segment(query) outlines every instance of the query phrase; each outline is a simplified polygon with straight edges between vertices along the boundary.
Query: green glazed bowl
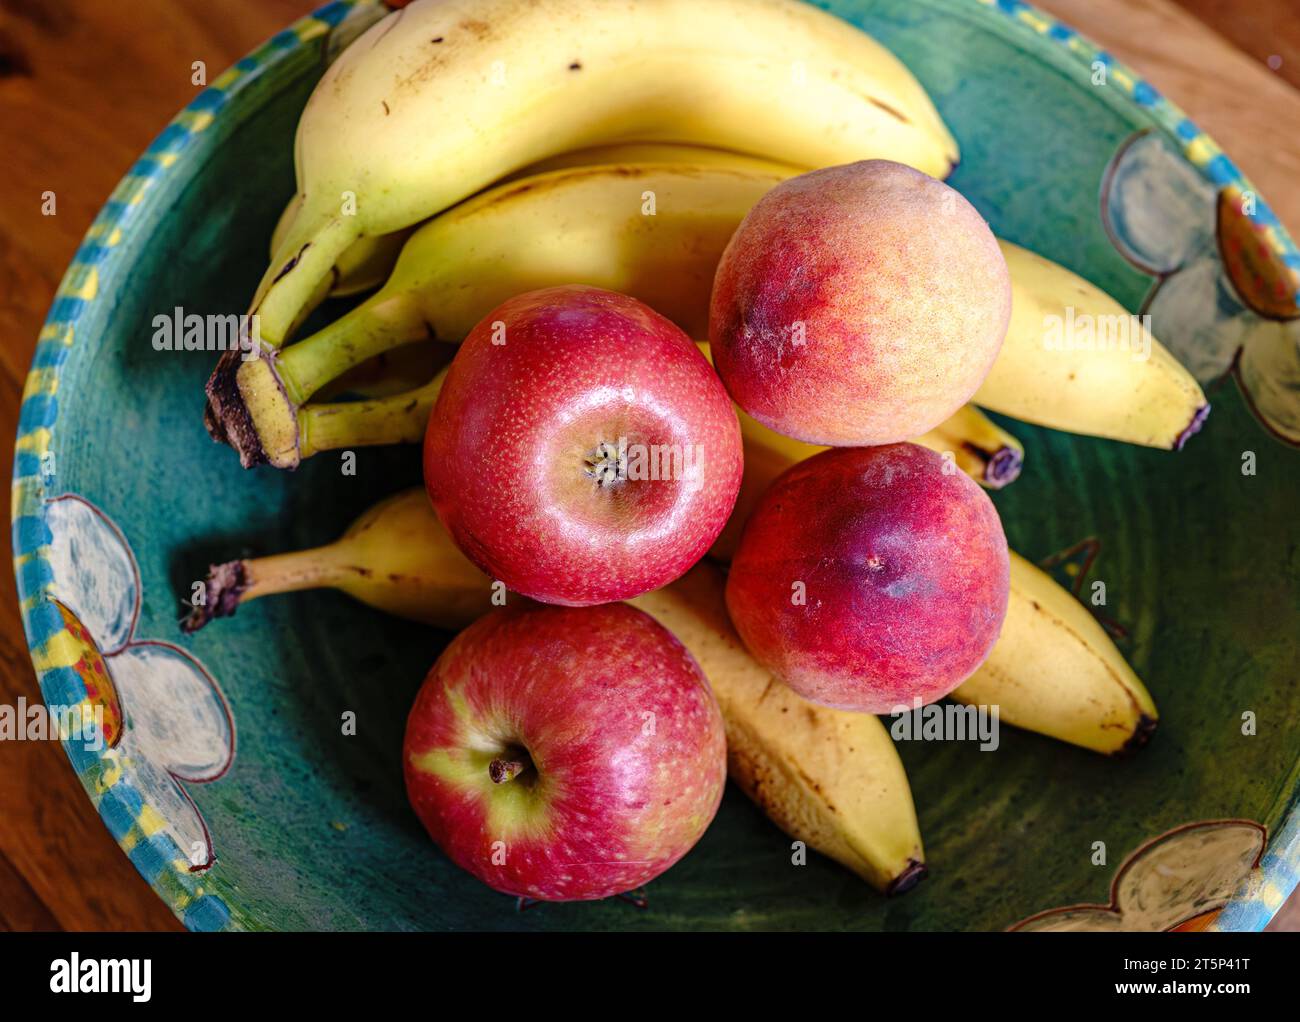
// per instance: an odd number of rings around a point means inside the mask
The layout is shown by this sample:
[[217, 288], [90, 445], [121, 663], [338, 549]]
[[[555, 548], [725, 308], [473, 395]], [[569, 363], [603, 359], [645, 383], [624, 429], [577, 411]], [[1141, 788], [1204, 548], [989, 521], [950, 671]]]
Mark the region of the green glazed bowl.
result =
[[[902, 743], [932, 875], [908, 895], [887, 901], [826, 858], [792, 866], [789, 840], [734, 789], [699, 846], [647, 889], [647, 901], [537, 906], [525, 912], [452, 866], [427, 839], [406, 803], [399, 759], [406, 710], [447, 635], [384, 617], [329, 591], [263, 601], [189, 638], [177, 628], [193, 584], [209, 563], [326, 543], [377, 498], [419, 481], [416, 449], [359, 450], [355, 476], [324, 456], [292, 474], [240, 469], [232, 452], [209, 441], [201, 421], [210, 354], [154, 351], [152, 319], [179, 306], [199, 314], [240, 312], [258, 280], [277, 213], [293, 189], [292, 140], [296, 119], [329, 54], [381, 11], [375, 0], [334, 3], [283, 32], [215, 81], [163, 132], [112, 194], [66, 274], [40, 338], [22, 406], [13, 492], [15, 562], [29, 644], [47, 704], [104, 708], [103, 748], [67, 741], [68, 755], [109, 829], [149, 882], [190, 928], [1004, 929], [1017, 923], [1101, 928], [1191, 925], [1259, 930], [1295, 886], [1300, 858], [1297, 659], [1300, 636], [1299, 454], [1281, 438], [1300, 440], [1298, 251], [1229, 159], [1146, 83], [1066, 27], [1020, 3], [961, 0], [840, 0], [826, 5], [899, 53], [926, 86], [963, 147], [963, 162], [951, 179], [1002, 236], [1062, 263], [1153, 318], [1153, 329], [1201, 379], [1215, 407], [1204, 430], [1177, 455], [1013, 424], [1026, 447], [1025, 475], [995, 497], [1013, 547], [1035, 561], [1076, 549], [1074, 581], [1107, 583], [1106, 618], [1163, 712], [1156, 740], [1128, 760], [1113, 760], [1007, 727], [994, 754], [964, 742]], [[355, 712], [355, 737], [340, 723]]]

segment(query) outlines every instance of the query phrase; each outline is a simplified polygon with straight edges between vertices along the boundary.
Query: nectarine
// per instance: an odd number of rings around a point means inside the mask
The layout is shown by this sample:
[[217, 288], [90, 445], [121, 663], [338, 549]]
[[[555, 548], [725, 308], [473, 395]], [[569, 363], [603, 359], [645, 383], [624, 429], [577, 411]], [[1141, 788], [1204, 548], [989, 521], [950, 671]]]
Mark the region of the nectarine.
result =
[[807, 442], [835, 446], [884, 444], [917, 437], [947, 419], [974, 394], [994, 363], [1010, 320], [1010, 276], [994, 235], [971, 204], [947, 185], [901, 164], [876, 159], [815, 171], [779, 184], [753, 207], [728, 244], [716, 273], [710, 313], [710, 337], [715, 365], [733, 399], [754, 418], [778, 432]]
[[730, 571], [725, 597], [734, 625], [755, 658], [805, 698], [841, 709], [884, 714], [919, 697], [924, 704], [945, 696], [978, 668], [997, 640], [1008, 603], [1009, 551], [993, 502], [976, 483], [936, 452], [908, 444], [828, 450], [792, 467], [774, 482], [750, 517]]

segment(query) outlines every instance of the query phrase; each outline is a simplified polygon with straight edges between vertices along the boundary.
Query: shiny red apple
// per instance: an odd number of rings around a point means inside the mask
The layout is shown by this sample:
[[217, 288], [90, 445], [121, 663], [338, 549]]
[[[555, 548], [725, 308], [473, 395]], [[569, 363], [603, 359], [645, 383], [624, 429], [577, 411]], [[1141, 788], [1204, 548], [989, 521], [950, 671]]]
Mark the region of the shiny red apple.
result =
[[942, 698], [975, 671], [988, 655], [1000, 633], [1009, 595], [1009, 552], [999, 517], [986, 493], [947, 459], [918, 445], [906, 443], [870, 448], [841, 448], [821, 453], [789, 469], [772, 484], [748, 520], [728, 577], [726, 600], [733, 623], [753, 656], [805, 698], [838, 708], [881, 714]]
[[566, 286], [531, 292], [506, 301], [476, 326], [458, 350], [431, 416], [424, 449], [425, 482], [434, 507], [456, 543], [484, 571], [513, 590], [548, 604], [588, 605], [630, 598], [677, 579], [707, 551], [730, 515], [742, 477], [742, 449], [738, 422], [724, 387], [705, 358], [682, 330], [635, 299], [592, 287]]
[[408, 720], [403, 759], [409, 800], [429, 833], [452, 860], [495, 889], [513, 895], [553, 901], [598, 899], [633, 890], [665, 872], [697, 842], [717, 812], [726, 776], [724, 729], [719, 709], [697, 663], [674, 636], [645, 613], [622, 603], [588, 608], [532, 607], [496, 610], [464, 630], [439, 657], [418, 694]]

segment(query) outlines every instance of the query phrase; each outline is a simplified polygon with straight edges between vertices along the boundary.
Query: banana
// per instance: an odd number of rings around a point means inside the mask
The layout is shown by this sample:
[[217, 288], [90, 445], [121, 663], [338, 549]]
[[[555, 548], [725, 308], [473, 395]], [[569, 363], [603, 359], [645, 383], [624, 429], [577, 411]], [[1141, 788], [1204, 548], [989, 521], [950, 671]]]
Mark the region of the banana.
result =
[[[415, 224], [394, 232], [360, 238], [341, 253], [331, 271], [317, 284], [317, 290], [304, 306], [298, 319], [304, 318], [326, 297], [344, 297], [376, 288], [382, 284], [392, 270], [406, 241], [415, 230]], [[270, 249], [272, 257], [282, 244], [302, 204], [302, 196], [296, 195], [289, 201], [278, 220], [272, 234]], [[297, 322], [288, 332], [289, 337], [296, 331]]]
[[962, 703], [999, 706], [1001, 721], [1106, 754], [1128, 753], [1146, 744], [1157, 725], [1158, 713], [1151, 696], [1095, 618], [1075, 596], [1034, 565], [1012, 552], [1010, 560], [1010, 601], [1003, 631], [987, 661], [951, 697]]
[[266, 342], [278, 346], [342, 253], [359, 238], [395, 232], [436, 214], [517, 169], [562, 151], [618, 141], [676, 141], [715, 145], [811, 167], [876, 157], [895, 159], [942, 178], [958, 160], [958, 148], [923, 89], [903, 64], [870, 37], [824, 11], [794, 0], [531, 0], [416, 0], [371, 27], [326, 70], [301, 115], [294, 146], [300, 204], [251, 304]]
[[[1156, 728], [1158, 713], [1151, 696], [1090, 612], [1069, 592], [1042, 571], [1011, 550], [1009, 605], [1001, 634], [985, 664], [950, 696], [959, 702], [998, 707], [1001, 721], [1105, 754], [1128, 752], [1144, 746]], [[740, 541], [746, 521], [769, 484], [788, 467], [821, 449], [776, 434], [742, 415], [741, 422], [744, 441], [744, 476], [733, 514], [709, 554], [717, 560], [729, 562]]]
[[912, 441], [953, 459], [955, 465], [988, 489], [1000, 489], [1017, 479], [1023, 466], [1024, 450], [1019, 440], [997, 425], [972, 404], [968, 404], [934, 429]]
[[[551, 171], [576, 167], [615, 164], [673, 163], [700, 166], [734, 166], [736, 153], [711, 147], [669, 143], [618, 143], [564, 152], [540, 161], [504, 178], [501, 184]], [[375, 289], [385, 282], [395, 265], [405, 242], [416, 229], [418, 224], [389, 234], [358, 238], [339, 258], [331, 275], [322, 282], [324, 290], [312, 300], [306, 312], [312, 311], [324, 297], [344, 297]], [[290, 199], [278, 220], [272, 235], [269, 254], [272, 258], [283, 241], [302, 200], [296, 195]], [[787, 172], [792, 176], [809, 169], [790, 165]]]
[[[415, 230], [414, 226], [391, 233], [360, 238], [341, 253], [331, 271], [317, 283], [286, 331], [286, 338], [296, 335], [303, 322], [326, 298], [347, 296], [374, 289], [383, 283], [395, 264], [406, 241]], [[302, 203], [302, 196], [294, 195], [282, 212], [273, 231], [271, 242], [272, 257], [286, 235]]]
[[[824, 708], [802, 700], [749, 657], [726, 617], [721, 573], [715, 565], [701, 564], [674, 585], [631, 601], [670, 629], [698, 661], [717, 697], [726, 724], [730, 777], [788, 834], [844, 864], [881, 891], [896, 895], [915, 885], [925, 874], [923, 851], [910, 788], [891, 738], [879, 718]], [[269, 594], [328, 585], [387, 612], [439, 627], [458, 628], [491, 609], [492, 582], [460, 553], [436, 518], [422, 489], [413, 489], [387, 499], [363, 515], [337, 542], [321, 548], [214, 566], [202, 601], [183, 626], [194, 632], [215, 617], [229, 616], [241, 604]]]
[[[594, 284], [640, 296], [699, 335], [707, 332], [707, 309], [713, 269], [732, 231], [758, 196], [795, 170], [735, 154], [694, 149], [700, 164], [575, 164], [490, 191], [423, 226], [406, 246], [390, 280], [381, 291], [313, 337], [287, 348], [276, 358], [243, 363], [239, 369], [240, 388], [252, 410], [258, 444], [247, 460], [291, 467], [317, 451], [336, 447], [419, 441], [437, 390], [436, 382], [382, 401], [317, 408], [304, 403], [331, 379], [396, 346], [430, 334], [458, 341], [495, 303], [531, 287], [568, 280]], [[1019, 444], [970, 407], [919, 442], [954, 453], [959, 466], [995, 489], [1016, 478], [1022, 453]], [[571, 153], [554, 161], [661, 154], [676, 147], [615, 147], [583, 156]], [[589, 226], [587, 238], [574, 237], [574, 222], [580, 215]], [[644, 214], [646, 194], [654, 194], [655, 215]], [[532, 251], [521, 251], [520, 238], [533, 239]]]
[[[499, 301], [531, 288], [575, 281], [624, 291], [648, 302], [698, 337], [705, 332], [713, 269], [730, 234], [760, 195], [797, 169], [736, 154], [685, 147], [639, 146], [562, 156], [551, 162], [564, 165], [579, 159], [692, 154], [693, 164], [619, 163], [565, 166], [494, 188], [425, 224], [409, 239], [387, 284], [370, 299], [314, 335], [271, 357], [236, 364], [236, 394], [251, 428], [235, 433], [243, 463], [294, 467], [302, 457], [294, 427], [295, 411], [328, 381], [392, 347], [430, 336], [457, 342]], [[1158, 446], [1179, 447], [1205, 417], [1206, 401], [1193, 377], [1144, 330], [1133, 343], [1150, 356], [1142, 361], [1118, 347], [1067, 351], [1047, 345], [1046, 325], [1088, 316], [1092, 322], [1130, 322], [1122, 307], [1103, 292], [1051, 262], [1003, 240], [1000, 244], [1012, 274], [1012, 321], [999, 358], [972, 402], [1007, 415], [1056, 428]], [[986, 467], [983, 480], [995, 487], [1018, 472], [1017, 452], [1009, 449]], [[944, 447], [961, 459], [983, 458], [984, 444], [969, 450], [970, 428], [962, 428]], [[645, 215], [647, 196], [653, 196], [654, 216]], [[977, 431], [992, 442], [990, 429], [981, 423]]]
[[446, 366], [455, 349], [425, 341], [401, 346], [383, 354], [334, 379], [317, 394], [316, 401], [323, 402], [345, 395], [360, 398], [376, 398], [392, 395], [419, 388], [428, 384], [432, 376]]
[[703, 562], [674, 584], [630, 601], [672, 631], [698, 661], [717, 696], [726, 726], [729, 776], [783, 831], [844, 865], [883, 893], [898, 894], [915, 885], [926, 873], [920, 835], [906, 774], [888, 731], [876, 716], [826, 708], [802, 699], [753, 660], [729, 622], [724, 600], [725, 581], [718, 567]]
[[461, 553], [437, 521], [424, 490], [416, 488], [390, 497], [364, 512], [337, 541], [321, 547], [211, 566], [201, 597], [181, 626], [186, 633], [197, 631], [213, 619], [233, 615], [238, 606], [267, 595], [318, 588], [334, 588], [386, 613], [446, 628], [462, 628], [490, 609], [490, 581]]
[[330, 380], [393, 347], [427, 337], [459, 342], [495, 305], [519, 293], [552, 284], [584, 283], [634, 295], [697, 336], [707, 336], [708, 298], [716, 265], [737, 224], [761, 196], [795, 171], [787, 166], [735, 154], [721, 154], [704, 164], [613, 164], [564, 168], [494, 187], [425, 224], [408, 240], [386, 285], [364, 302], [312, 336], [267, 357], [230, 363], [233, 384], [218, 388], [229, 395], [223, 415], [236, 426], [226, 432], [245, 466], [267, 463], [288, 469], [300, 461], [294, 425], [297, 409]]
[[[1056, 263], [1003, 240], [1001, 247], [1013, 280], [1012, 316], [1002, 350], [973, 401], [984, 408], [1047, 427], [1176, 451], [1201, 427], [1210, 408], [1194, 377], [1126, 309], [1102, 290]], [[1101, 330], [1116, 330], [1115, 343], [1102, 344]]]

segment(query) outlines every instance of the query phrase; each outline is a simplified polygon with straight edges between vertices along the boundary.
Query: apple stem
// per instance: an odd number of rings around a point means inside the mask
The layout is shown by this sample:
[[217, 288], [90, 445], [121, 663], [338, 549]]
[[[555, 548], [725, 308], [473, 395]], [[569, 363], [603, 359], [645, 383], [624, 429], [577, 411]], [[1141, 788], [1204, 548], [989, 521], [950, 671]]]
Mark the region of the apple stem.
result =
[[489, 775], [494, 783], [499, 784], [509, 782], [526, 770], [529, 764], [523, 761], [497, 758], [492, 760], [489, 766]]

